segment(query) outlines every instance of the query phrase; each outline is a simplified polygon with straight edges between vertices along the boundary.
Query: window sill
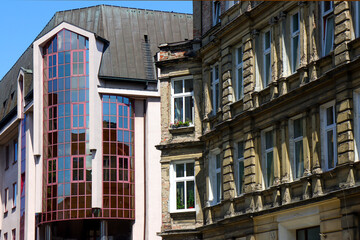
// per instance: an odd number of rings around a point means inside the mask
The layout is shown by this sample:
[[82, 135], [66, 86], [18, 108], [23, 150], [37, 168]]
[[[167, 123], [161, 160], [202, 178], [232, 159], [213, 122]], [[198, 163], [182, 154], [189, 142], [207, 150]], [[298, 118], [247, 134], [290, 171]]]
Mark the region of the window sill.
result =
[[194, 132], [195, 127], [193, 125], [191, 126], [182, 127], [174, 128], [169, 128], [169, 132], [172, 134], [178, 134], [189, 133]]
[[171, 212], [170, 213], [171, 218], [176, 219], [186, 219], [195, 218], [196, 216], [196, 212], [195, 208], [193, 209], [178, 210]]

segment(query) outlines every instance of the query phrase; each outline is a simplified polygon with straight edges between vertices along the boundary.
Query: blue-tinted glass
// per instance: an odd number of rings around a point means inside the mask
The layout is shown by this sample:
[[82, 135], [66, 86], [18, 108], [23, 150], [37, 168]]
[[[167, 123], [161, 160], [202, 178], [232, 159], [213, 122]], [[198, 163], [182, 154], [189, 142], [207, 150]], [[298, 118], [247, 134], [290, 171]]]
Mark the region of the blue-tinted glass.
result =
[[49, 70], [49, 74], [48, 72], [49, 78], [52, 78], [52, 68], [47, 69]]
[[79, 62], [82, 63], [84, 62], [84, 52], [79, 52]]
[[64, 77], [64, 65], [59, 65], [58, 70], [58, 76], [60, 77]]
[[86, 113], [89, 113], [89, 103], [86, 103]]
[[78, 77], [72, 77], [71, 80], [71, 88], [73, 89], [77, 89], [78, 87]]
[[84, 102], [85, 100], [85, 90], [83, 89], [82, 88], [79, 92], [79, 102]]
[[[64, 192], [63, 190], [64, 188], [64, 184], [58, 184], [58, 196], [63, 196]], [[64, 181], [64, 175], [62, 170], [61, 173], [59, 172], [59, 176], [57, 177], [59, 177], [58, 181], [59, 183], [63, 183]], [[61, 177], [60, 175], [61, 174]]]
[[73, 106], [73, 115], [78, 115], [78, 106], [79, 105], [75, 104]]
[[57, 81], [59, 81], [59, 90], [64, 90], [64, 78], [61, 78]]
[[117, 132], [117, 141], [122, 142], [123, 142], [123, 131], [119, 130]]
[[103, 103], [103, 115], [109, 115], [109, 103]]
[[53, 58], [53, 66], [56, 66], [57, 64], [56, 56], [57, 57], [58, 56], [54, 55], [52, 56]]
[[109, 102], [109, 95], [103, 95], [103, 101], [107, 102], [108, 100]]
[[[89, 78], [87, 75], [86, 80], [86, 85], [88, 88], [89, 84]], [[88, 75], [88, 71], [87, 74]], [[88, 69], [88, 68], [87, 67], [87, 69]]]
[[[52, 93], [52, 81], [48, 81], [48, 93]], [[50, 70], [50, 69], [49, 68], [49, 70]]]
[[58, 63], [60, 64], [64, 64], [64, 52], [59, 52], [58, 55]]
[[124, 97], [124, 102], [125, 104], [129, 104], [129, 99]]
[[[59, 183], [63, 183], [64, 181], [64, 171], [59, 171], [58, 174], [58, 181]], [[63, 184], [59, 184], [59, 189], [60, 187], [60, 186]], [[60, 165], [59, 168], [60, 170]]]
[[128, 118], [124, 118], [124, 128], [127, 129], [128, 127]]
[[76, 91], [71, 91], [72, 95], [71, 100], [72, 98], [72, 102], [78, 102], [78, 91], [74, 90]]
[[83, 104], [79, 104], [79, 115], [84, 115], [84, 105]]
[[116, 96], [112, 96], [114, 95], [110, 96], [110, 102], [116, 102]]
[[57, 75], [56, 71], [56, 67], [53, 67], [53, 77], [56, 77]]
[[57, 79], [54, 79], [53, 82], [53, 91], [56, 92], [57, 90]]
[[71, 152], [70, 149], [71, 151], [70, 145], [71, 144], [65, 144], [65, 155], [68, 156], [72, 153]]
[[49, 61], [48, 59], [49, 65], [49, 67], [52, 67], [53, 66], [52, 61], [53, 57], [52, 59], [52, 56], [49, 56]]
[[58, 103], [63, 103], [64, 101], [64, 92], [59, 92], [58, 95]]
[[70, 117], [66, 117], [65, 120], [65, 129], [70, 129], [71, 127], [71, 123], [70, 125], [71, 122]]
[[71, 162], [70, 159], [71, 161], [70, 157], [65, 157], [65, 169], [70, 169], [71, 163]]
[[70, 99], [71, 101], [70, 96], [70, 91], [65, 91], [65, 103], [70, 103]]
[[59, 120], [58, 124], [58, 128], [59, 130], [63, 130], [64, 128], [64, 118], [60, 118], [57, 120]]
[[128, 115], [128, 107], [124, 107], [123, 111], [124, 109], [124, 116], [127, 117]]
[[85, 77], [79, 77], [79, 88], [85, 88]]
[[124, 131], [124, 142], [130, 142], [129, 133], [128, 131]]
[[120, 117], [118, 119], [118, 128], [123, 128], [123, 119], [124, 118]]
[[57, 37], [55, 37], [53, 43], [53, 52], [57, 52]]
[[78, 127], [78, 117], [73, 117], [73, 126], [74, 128]]
[[70, 68], [70, 64], [66, 64], [65, 67], [65, 76], [68, 77], [69, 77], [71, 73]]
[[58, 147], [58, 156], [64, 156], [64, 145], [63, 144], [59, 144]]
[[65, 89], [70, 89], [70, 78], [65, 78]]
[[71, 108], [69, 104], [65, 104], [65, 116], [70, 116], [71, 112], [70, 113]]
[[67, 30], [65, 30], [65, 50], [70, 50], [70, 32]]
[[89, 125], [89, 116], [87, 114], [86, 119], [86, 126], [88, 129]]
[[84, 118], [85, 117], [81, 116], [79, 118], [79, 127], [84, 127]]
[[57, 35], [58, 39], [58, 51], [63, 51], [64, 49], [64, 39], [63, 41], [64, 37], [63, 39], [64, 34], [62, 30], [61, 33], [60, 31]]
[[133, 130], [133, 122], [131, 118], [130, 121], [130, 130]]
[[111, 103], [110, 106], [110, 115], [116, 115], [116, 104], [115, 103]]
[[77, 34], [73, 33], [71, 35], [71, 47], [74, 51], [74, 49], [78, 49], [77, 44]]
[[119, 116], [123, 116], [123, 106], [121, 105], [119, 105], [118, 110], [118, 114]]
[[68, 130], [66, 131], [65, 132], [65, 142], [70, 142], [71, 138], [71, 134], [69, 130]]
[[84, 37], [79, 35], [79, 49], [84, 49], [85, 47], [85, 38]]
[[71, 55], [69, 51], [68, 51], [66, 52], [65, 53], [65, 63], [68, 64], [71, 62]]
[[63, 170], [64, 168], [64, 158], [59, 158], [58, 161], [58, 168], [59, 170]]
[[58, 143], [63, 143], [64, 141], [64, 131], [59, 131], [58, 134]]
[[89, 47], [89, 41], [90, 40], [86, 39], [85, 45], [88, 50]]
[[52, 53], [53, 48], [52, 45], [52, 41], [48, 49], [48, 53]]

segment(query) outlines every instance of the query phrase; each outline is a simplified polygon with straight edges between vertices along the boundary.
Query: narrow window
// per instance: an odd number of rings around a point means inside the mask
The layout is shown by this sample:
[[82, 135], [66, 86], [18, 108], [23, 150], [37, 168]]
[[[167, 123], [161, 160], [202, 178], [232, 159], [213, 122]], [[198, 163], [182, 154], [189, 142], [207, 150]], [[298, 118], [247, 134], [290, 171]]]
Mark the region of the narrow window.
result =
[[299, 25], [300, 27], [299, 13], [295, 13], [295, 14], [291, 16], [291, 49], [292, 53], [291, 60], [291, 69], [292, 73], [296, 72], [297, 68], [299, 67], [300, 55], [300, 32]]
[[333, 2], [331, 1], [323, 1], [325, 2], [321, 2], [322, 18], [322, 36], [323, 56], [327, 55], [331, 52], [333, 48], [334, 34], [334, 23], [333, 6]]
[[217, 197], [215, 199], [217, 204], [218, 203], [221, 201], [221, 193], [222, 189], [221, 184], [222, 183], [221, 178], [221, 161], [220, 154], [217, 154], [215, 160], [215, 176], [216, 186], [215, 190], [216, 194], [215, 196]]
[[48, 184], [56, 184], [56, 168], [57, 170], [56, 163], [56, 159], [49, 159], [48, 162]]
[[212, 99], [213, 113], [216, 114], [219, 109], [220, 105], [220, 95], [219, 76], [219, 69], [217, 64], [216, 66], [212, 67], [211, 72], [211, 77], [212, 95]]
[[85, 174], [84, 169], [84, 157], [82, 156], [78, 156], [80, 157], [73, 157], [72, 160], [72, 180], [75, 181], [84, 181], [85, 177], [84, 176]]
[[263, 50], [264, 48], [263, 55], [263, 64], [264, 68], [263, 73], [263, 86], [264, 88], [267, 87], [270, 82], [271, 78], [271, 31], [269, 30], [263, 34]]
[[262, 172], [263, 170], [263, 175], [265, 183], [265, 187], [267, 188], [273, 184], [274, 178], [274, 170], [273, 141], [273, 132], [271, 129], [270, 131], [264, 132], [263, 137], [264, 137], [263, 144], [264, 149], [263, 154], [263, 159], [264, 159]]
[[304, 165], [303, 144], [303, 122], [302, 118], [299, 118], [293, 121], [293, 151], [294, 163], [293, 167], [294, 177], [296, 179], [302, 177], [304, 172]]
[[8, 240], [8, 233], [4, 233], [4, 240]]
[[13, 143], [14, 147], [13, 164], [15, 164], [18, 160], [18, 141], [16, 140], [15, 139]]
[[17, 183], [13, 183], [13, 195], [12, 200], [13, 198], [13, 202], [12, 205], [13, 203], [13, 208], [17, 207], [16, 206], [17, 198]]
[[237, 187], [238, 195], [244, 193], [244, 154], [244, 142], [242, 141], [237, 143]]
[[184, 163], [178, 163], [174, 164], [174, 180], [173, 185], [174, 183], [177, 191], [173, 192], [174, 196], [171, 198], [174, 199], [174, 198], [177, 200], [172, 202], [176, 205], [176, 210], [180, 210], [195, 209], [195, 183], [194, 166], [194, 162], [186, 162]]
[[8, 210], [8, 206], [7, 206], [8, 204], [9, 190], [10, 189], [6, 188], [4, 194], [4, 211], [6, 214]]
[[172, 83], [172, 88], [173, 108], [173, 119], [174, 123], [183, 122], [188, 122], [190, 125], [193, 121], [193, 80], [188, 78], [184, 78], [186, 79], [174, 79]]
[[240, 47], [236, 48], [236, 64], [235, 68], [236, 80], [236, 92], [237, 100], [241, 99], [243, 96], [243, 47]]
[[221, 11], [220, 1], [213, 1], [213, 26], [214, 26], [218, 23], [220, 22], [220, 9]]
[[355, 7], [354, 11], [355, 15], [354, 21], [355, 23], [355, 34], [356, 38], [360, 37], [360, 2], [358, 1], [354, 1]]
[[325, 105], [321, 107], [321, 111], [322, 133], [322, 146], [323, 148], [322, 153], [324, 157], [324, 162], [325, 160], [324, 166], [325, 170], [329, 170], [334, 168], [336, 166], [337, 160], [337, 152], [336, 145], [337, 147], [336, 136], [336, 129], [335, 114], [335, 110], [334, 103], [330, 103]]
[[6, 171], [9, 167], [9, 163], [10, 159], [8, 158], [10, 158], [9, 153], [9, 146], [8, 144], [5, 148], [5, 169]]
[[16, 229], [12, 229], [12, 240], [16, 240]]

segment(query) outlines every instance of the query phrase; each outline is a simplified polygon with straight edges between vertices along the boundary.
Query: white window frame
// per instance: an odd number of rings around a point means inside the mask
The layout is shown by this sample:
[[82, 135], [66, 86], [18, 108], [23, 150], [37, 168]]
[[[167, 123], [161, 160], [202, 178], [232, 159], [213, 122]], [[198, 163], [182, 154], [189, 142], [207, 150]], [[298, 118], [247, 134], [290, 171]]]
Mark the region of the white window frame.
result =
[[[194, 121], [194, 90], [191, 92], [185, 92], [185, 80], [187, 80], [191, 79], [194, 86], [194, 84], [192, 76], [186, 76], [184, 77], [179, 77], [171, 79], [171, 119], [172, 123], [175, 123], [175, 98], [182, 98], [183, 100], [183, 117], [182, 121], [184, 122], [186, 121], [185, 116], [185, 97], [187, 97], [191, 96], [192, 98], [193, 104], [192, 109], [192, 113], [191, 119], [190, 126], [192, 126]], [[180, 93], [175, 94], [174, 91], [174, 87], [175, 81], [182, 81], [183, 91], [184, 92]]]
[[[321, 4], [321, 23], [322, 29], [321, 27], [322, 34], [321, 32], [322, 40], [322, 55], [325, 56], [326, 54], [326, 44], [327, 40], [326, 35], [327, 37], [326, 30], [326, 25], [329, 18], [334, 18], [334, 26], [335, 24], [335, 18], [333, 14], [334, 8], [334, 3], [333, 1], [329, 1], [329, 2], [331, 5], [331, 9], [327, 11], [324, 11], [324, 1], [323, 1], [319, 4]], [[334, 39], [334, 33], [332, 36], [332, 40], [331, 49], [329, 50], [329, 54], [333, 49]], [[333, 34], [335, 30], [335, 25], [334, 27]]]
[[[221, 202], [222, 198], [222, 175], [221, 171], [222, 167], [222, 162], [221, 153], [220, 149], [216, 149], [212, 151], [211, 150], [209, 157], [209, 173], [208, 190], [209, 188], [208, 197], [208, 204], [211, 206], [215, 205]], [[217, 191], [217, 174], [219, 174], [220, 172], [220, 179], [219, 194]], [[216, 168], [216, 159], [219, 154], [220, 158], [220, 168]], [[220, 199], [217, 199], [218, 193], [220, 197]]]
[[212, 5], [213, 21], [213, 26], [214, 26], [220, 22], [221, 6], [221, 5], [219, 0], [214, 0], [213, 2], [212, 0]]
[[[235, 52], [235, 77], [236, 95], [236, 99], [239, 100], [242, 98], [243, 98], [244, 92], [243, 73], [243, 45], [239, 45], [241, 46], [236, 47]], [[241, 62], [239, 62], [239, 49], [241, 49], [241, 53], [242, 59], [241, 57]], [[242, 73], [241, 79], [239, 79], [239, 75], [238, 72], [240, 68]], [[239, 84], [241, 87], [241, 91], [239, 91]]]
[[[295, 53], [294, 50], [295, 52], [293, 41], [294, 38], [298, 37], [298, 47], [297, 60], [300, 66], [300, 12], [298, 11], [291, 15], [290, 19], [291, 37], [291, 62], [291, 73], [295, 73], [298, 67], [294, 61], [294, 57], [293, 57]], [[294, 31], [293, 26], [294, 17], [297, 13], [298, 15], [297, 19], [298, 23], [298, 30]]]
[[[294, 117], [289, 120], [289, 128], [290, 144], [289, 148], [291, 164], [291, 173], [290, 175], [292, 180], [296, 180], [302, 178], [300, 177], [296, 177], [296, 153], [295, 149], [296, 143], [301, 141], [303, 145], [303, 160], [305, 163], [304, 154], [304, 144], [303, 140], [304, 136], [304, 118], [303, 120], [304, 115], [302, 114], [301, 114]], [[302, 122], [302, 136], [296, 138], [294, 137], [295, 133], [294, 128], [294, 122], [300, 119]]]
[[[268, 29], [264, 31], [262, 35], [263, 54], [263, 74], [262, 79], [263, 89], [267, 87], [270, 83], [271, 82], [272, 70], [272, 65], [271, 46], [271, 42], [272, 34], [271, 29]], [[266, 68], [267, 70], [266, 63], [266, 57], [269, 53], [270, 57], [270, 62], [268, 67], [269, 69], [269, 77], [267, 85], [266, 83], [267, 79], [266, 78]], [[265, 41], [266, 37], [265, 37], [268, 32], [270, 33], [269, 42], [270, 40], [269, 47], [270, 48], [266, 48], [266, 43]]]
[[[170, 165], [170, 197], [169, 195], [170, 212], [192, 212], [196, 211], [197, 206], [196, 201], [196, 191], [195, 170], [195, 161], [193, 160], [183, 160], [179, 161], [172, 161]], [[177, 209], [176, 206], [177, 201], [176, 190], [176, 183], [179, 182], [184, 182], [185, 196], [185, 209]], [[186, 184], [187, 181], [194, 181], [194, 201], [195, 207], [193, 208], [186, 208], [186, 187], [187, 189]], [[184, 177], [176, 177], [176, 165], [180, 164], [184, 164], [185, 168], [184, 169]], [[186, 176], [186, 164], [188, 163], [193, 163], [194, 165], [194, 176]]]
[[[220, 74], [219, 66], [220, 65], [216, 64], [211, 67], [210, 76], [211, 74], [211, 84], [212, 98], [212, 102], [213, 114], [216, 114], [218, 111], [220, 107], [220, 97], [221, 99], [220, 92], [220, 80], [219, 82]], [[219, 98], [217, 100], [216, 97], [216, 86], [218, 83], [218, 94]], [[218, 72], [218, 76], [216, 79], [216, 68]]]
[[[337, 166], [337, 141], [336, 120], [336, 115], [335, 100], [334, 100], [320, 106], [320, 117], [321, 137], [322, 161], [323, 166], [322, 168], [326, 171], [333, 169]], [[333, 136], [334, 162], [334, 166], [333, 168], [329, 168], [328, 163], [329, 159], [327, 154], [328, 150], [327, 137], [327, 132], [330, 132], [328, 131], [333, 131]], [[333, 107], [333, 124], [326, 126], [327, 122], [327, 116], [326, 112], [329, 107]]]
[[[268, 183], [267, 180], [268, 176], [267, 175], [267, 170], [269, 166], [267, 166], [267, 153], [273, 152], [273, 165], [275, 160], [274, 154], [275, 136], [275, 132], [273, 131], [273, 127], [270, 127], [268, 128], [261, 131], [261, 136], [262, 156], [262, 165], [261, 163], [262, 171], [262, 183], [263, 189], [266, 189], [272, 186], [274, 184], [272, 183]], [[267, 132], [272, 132], [272, 136], [273, 146], [270, 148], [266, 149], [266, 133], [269, 133]]]
[[359, 158], [360, 150], [360, 89], [355, 89], [353, 94], [354, 98], [354, 138], [355, 142], [354, 144], [355, 156], [355, 160], [356, 162], [359, 161], [360, 157]]
[[[244, 159], [245, 145], [245, 141], [243, 140], [239, 140], [241, 141], [236, 142], [234, 147], [235, 151], [235, 175], [236, 184], [237, 196], [240, 196], [244, 194], [244, 190], [243, 192], [244, 186], [244, 181], [240, 187], [240, 172], [239, 170], [241, 161], [244, 165], [244, 170], [245, 168]], [[242, 156], [239, 156], [239, 144], [243, 144], [243, 151]], [[244, 175], [244, 172], [243, 173]], [[244, 177], [245, 179], [245, 176]]]

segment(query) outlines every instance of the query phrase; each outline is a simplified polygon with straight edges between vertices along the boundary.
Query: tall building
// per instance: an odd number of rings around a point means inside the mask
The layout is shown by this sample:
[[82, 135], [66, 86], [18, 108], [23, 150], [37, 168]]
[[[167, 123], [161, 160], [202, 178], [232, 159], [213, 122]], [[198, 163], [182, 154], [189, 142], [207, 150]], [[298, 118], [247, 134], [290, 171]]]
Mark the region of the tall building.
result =
[[249, 1], [194, 1], [194, 40], [162, 44], [157, 55], [157, 65], [160, 69], [162, 116], [162, 139], [157, 148], [161, 150], [162, 180], [162, 230], [159, 235], [164, 239], [231, 239], [244, 240], [277, 239], [360, 239], [359, 227], [360, 205], [360, 167], [359, 163], [360, 123], [359, 107], [360, 103], [360, 3], [344, 1], [289, 2]]
[[192, 38], [192, 15], [102, 5], [86, 8], [57, 12], [34, 41], [0, 82], [0, 239], [160, 239], [156, 234], [161, 229], [161, 183], [160, 152], [154, 146], [160, 142], [160, 96], [153, 56], [158, 52], [159, 43], [179, 41]]

